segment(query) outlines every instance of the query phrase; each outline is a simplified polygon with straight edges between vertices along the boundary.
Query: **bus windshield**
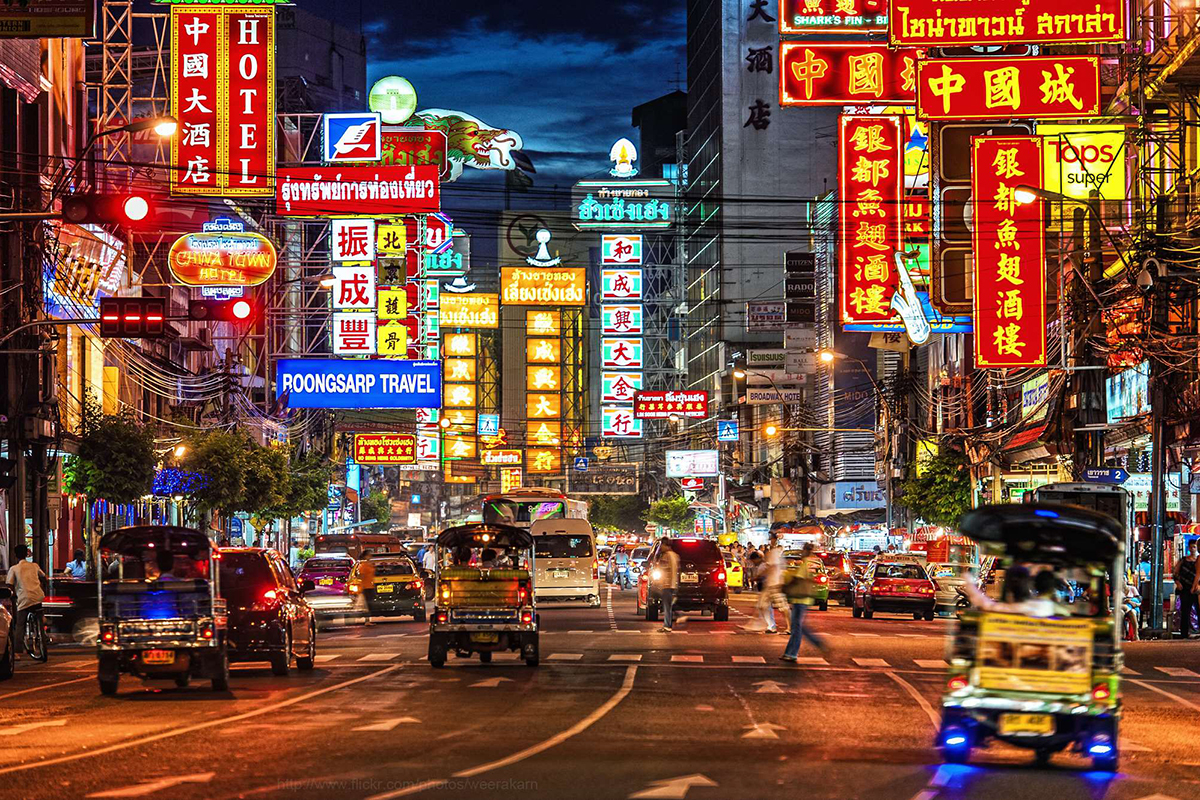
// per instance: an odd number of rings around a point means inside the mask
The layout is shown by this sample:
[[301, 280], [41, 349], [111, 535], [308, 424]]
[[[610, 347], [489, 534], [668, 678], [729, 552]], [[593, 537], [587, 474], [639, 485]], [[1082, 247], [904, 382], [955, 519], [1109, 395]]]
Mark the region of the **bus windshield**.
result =
[[483, 522], [489, 524], [530, 525], [541, 520], [560, 519], [566, 518], [566, 508], [563, 500], [540, 500], [522, 501], [504, 498], [487, 501], [483, 507]]

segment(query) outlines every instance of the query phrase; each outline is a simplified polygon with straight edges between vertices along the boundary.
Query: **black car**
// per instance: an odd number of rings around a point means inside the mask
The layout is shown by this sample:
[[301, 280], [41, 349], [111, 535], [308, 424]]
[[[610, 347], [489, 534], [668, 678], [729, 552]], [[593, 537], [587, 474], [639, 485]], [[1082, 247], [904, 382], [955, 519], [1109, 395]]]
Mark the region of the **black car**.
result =
[[223, 548], [220, 553], [220, 592], [227, 602], [228, 620], [228, 644], [230, 661], [269, 661], [275, 675], [287, 675], [294, 655], [299, 670], [311, 670], [315, 664], [316, 644], [316, 622], [314, 612], [303, 596], [304, 592], [313, 588], [311, 580], [298, 584], [286, 562], [276, 551], [262, 548]]
[[680, 577], [673, 604], [674, 611], [699, 610], [712, 612], [715, 621], [727, 621], [729, 612], [727, 583], [724, 558], [715, 540], [695, 538], [664, 538], [653, 544], [638, 581], [637, 612], [644, 613], [647, 620], [657, 621], [661, 613], [662, 563], [667, 548], [673, 550], [680, 558]]
[[[412, 616], [418, 623], [426, 620], [426, 600], [425, 583], [415, 563], [407, 556], [395, 554], [376, 554], [358, 562], [350, 574], [348, 585], [352, 595], [363, 593], [370, 616]], [[365, 586], [363, 572], [369, 564], [374, 570], [373, 587]]]

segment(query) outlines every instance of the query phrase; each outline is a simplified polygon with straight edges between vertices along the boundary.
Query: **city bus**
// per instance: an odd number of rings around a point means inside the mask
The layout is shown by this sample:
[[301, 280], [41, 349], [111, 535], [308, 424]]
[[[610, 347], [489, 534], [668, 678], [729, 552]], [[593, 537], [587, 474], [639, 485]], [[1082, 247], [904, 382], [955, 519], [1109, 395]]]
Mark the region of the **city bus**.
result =
[[315, 537], [314, 555], [346, 554], [357, 560], [367, 553], [405, 553], [404, 542], [399, 536], [384, 534], [360, 533], [338, 533], [334, 534], [322, 534]]

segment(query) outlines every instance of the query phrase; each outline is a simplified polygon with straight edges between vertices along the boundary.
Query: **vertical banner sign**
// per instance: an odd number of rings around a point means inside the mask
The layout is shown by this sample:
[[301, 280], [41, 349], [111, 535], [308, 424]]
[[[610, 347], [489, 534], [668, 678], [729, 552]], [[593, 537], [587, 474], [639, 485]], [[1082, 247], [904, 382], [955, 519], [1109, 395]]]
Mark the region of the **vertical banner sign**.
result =
[[895, 265], [895, 254], [900, 248], [902, 181], [900, 118], [896, 116], [861, 116], [841, 115], [839, 119], [839, 181], [843, 194], [839, 205], [841, 240], [839, 263], [839, 306], [843, 324], [887, 321], [893, 317], [892, 302], [899, 280]]
[[972, 138], [972, 194], [975, 199], [974, 222], [974, 350], [976, 367], [1033, 367], [1046, 365], [1045, 236], [1042, 201], [1025, 204], [1017, 203], [1016, 191], [1019, 186], [1042, 188], [1043, 153], [1041, 137], [1001, 137], [981, 136]]
[[274, 194], [275, 55], [274, 8], [259, 8], [174, 6], [171, 10], [172, 67], [171, 108], [180, 128], [172, 143], [171, 193], [178, 195], [241, 196]]

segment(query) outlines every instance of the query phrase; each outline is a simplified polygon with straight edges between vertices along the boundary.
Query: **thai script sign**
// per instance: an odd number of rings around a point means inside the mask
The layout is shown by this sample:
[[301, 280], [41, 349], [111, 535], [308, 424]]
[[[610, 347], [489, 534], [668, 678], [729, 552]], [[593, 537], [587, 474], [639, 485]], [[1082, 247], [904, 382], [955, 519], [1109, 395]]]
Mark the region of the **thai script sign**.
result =
[[585, 269], [567, 267], [545, 268], [503, 267], [501, 271], [501, 299], [504, 304], [515, 305], [583, 306], [586, 301]]
[[441, 298], [439, 316], [442, 327], [484, 328], [494, 329], [499, 327], [499, 302], [498, 295], [491, 293], [474, 293], [458, 294], [446, 293]]
[[699, 419], [707, 418], [708, 404], [708, 391], [650, 391], [636, 393], [634, 403], [634, 415], [641, 419], [661, 419], [675, 416]]
[[360, 166], [337, 166], [280, 169], [276, 185], [276, 212], [283, 216], [327, 216], [339, 214], [372, 214], [433, 213], [440, 208], [439, 179], [436, 168], [431, 166], [396, 167]]
[[648, 228], [665, 228], [671, 226], [675, 193], [674, 184], [664, 180], [634, 180], [619, 181], [582, 181], [574, 185], [572, 196], [572, 218], [574, 226], [580, 230], [599, 228], [610, 230], [632, 230]]
[[416, 459], [416, 438], [414, 434], [360, 433], [354, 435], [354, 461], [361, 465], [390, 465], [414, 463]]
[[380, 160], [383, 165], [404, 166], [428, 165], [437, 167], [441, 177], [449, 176], [450, 164], [447, 158], [447, 137], [444, 131], [390, 126], [384, 126], [381, 137], [382, 155]]
[[1021, 118], [1041, 119], [1087, 117], [1100, 114], [1099, 58], [1091, 56], [1050, 56], [1013, 59], [957, 58], [920, 61], [917, 73], [917, 99], [918, 115], [921, 119], [949, 121], [976, 119]]

